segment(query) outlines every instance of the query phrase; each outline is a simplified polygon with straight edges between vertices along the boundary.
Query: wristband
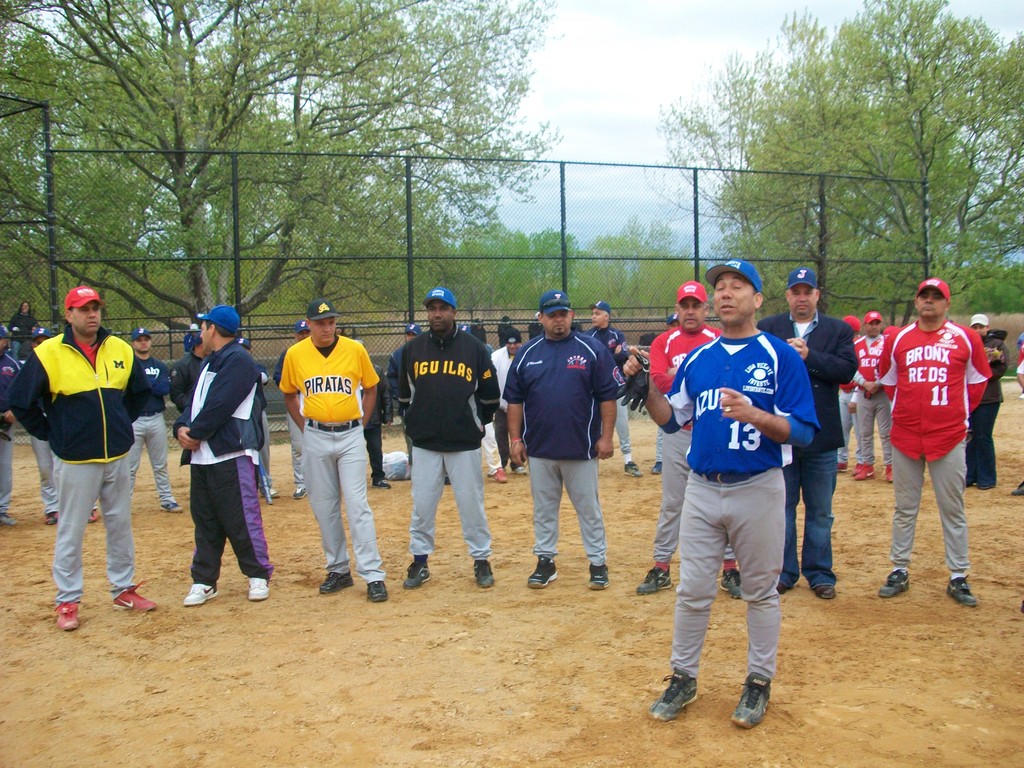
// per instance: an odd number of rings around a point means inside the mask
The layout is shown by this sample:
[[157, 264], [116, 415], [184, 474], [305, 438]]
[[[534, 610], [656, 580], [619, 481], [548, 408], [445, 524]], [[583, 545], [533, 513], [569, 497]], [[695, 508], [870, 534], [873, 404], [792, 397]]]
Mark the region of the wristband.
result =
[[521, 438], [517, 438], [512, 440], [511, 441], [511, 445], [513, 445], [520, 442], [523, 442]]

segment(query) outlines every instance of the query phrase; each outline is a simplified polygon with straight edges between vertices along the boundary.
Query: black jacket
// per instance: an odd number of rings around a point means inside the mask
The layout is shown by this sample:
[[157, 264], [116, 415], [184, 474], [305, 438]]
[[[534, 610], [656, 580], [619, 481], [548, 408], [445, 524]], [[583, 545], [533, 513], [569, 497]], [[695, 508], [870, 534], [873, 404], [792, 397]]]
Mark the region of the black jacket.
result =
[[500, 393], [495, 370], [484, 345], [471, 334], [459, 331], [457, 325], [452, 333], [442, 338], [431, 332], [423, 333], [411, 340], [402, 348], [401, 377], [399, 383], [399, 403], [406, 408], [404, 420], [406, 432], [414, 446], [434, 451], [465, 451], [479, 448], [485, 431], [499, 405]]
[[[851, 381], [857, 369], [857, 362], [853, 345], [853, 330], [843, 321], [818, 313], [818, 323], [805, 338], [808, 346], [808, 355], [805, 362], [810, 378], [816, 413], [821, 428], [812, 442], [801, 450], [807, 454], [838, 449], [844, 445], [838, 398], [838, 387]], [[787, 340], [795, 335], [793, 320], [788, 312], [763, 318], [758, 324], [758, 328], [783, 340]]]
[[180, 412], [184, 412], [190, 401], [192, 391], [204, 360], [190, 351], [172, 365], [170, 372], [170, 398]]
[[980, 404], [1002, 403], [1004, 399], [1002, 391], [1001, 378], [1006, 372], [1008, 368], [1008, 351], [1004, 343], [1008, 332], [1000, 329], [991, 329], [982, 340], [987, 350], [995, 349], [1000, 353], [995, 358], [989, 352], [989, 361], [992, 373], [981, 400]]
[[364, 429], [379, 429], [383, 423], [390, 423], [393, 419], [393, 403], [389, 384], [385, 377], [385, 371], [379, 366], [374, 366], [380, 380], [376, 388], [377, 396], [374, 410]]

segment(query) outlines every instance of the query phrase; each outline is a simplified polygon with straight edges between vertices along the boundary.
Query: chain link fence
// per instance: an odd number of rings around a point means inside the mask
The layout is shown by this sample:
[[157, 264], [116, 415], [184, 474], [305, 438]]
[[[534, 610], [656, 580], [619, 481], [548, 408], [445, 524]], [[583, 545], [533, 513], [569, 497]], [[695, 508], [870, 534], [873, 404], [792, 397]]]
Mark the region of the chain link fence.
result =
[[181, 340], [195, 313], [219, 302], [238, 306], [255, 354], [270, 370], [292, 339], [292, 327], [313, 297], [326, 296], [338, 305], [345, 333], [361, 339], [381, 365], [400, 341], [402, 325], [423, 319], [422, 298], [433, 285], [447, 285], [459, 299], [457, 321], [471, 324], [492, 345], [503, 317], [526, 332], [533, 323], [538, 295], [553, 287], [568, 291], [582, 327], [589, 327], [589, 305], [601, 299], [613, 306], [613, 321], [633, 344], [663, 329], [680, 282], [702, 278], [708, 265], [734, 256], [754, 261], [764, 277], [765, 313], [783, 311], [786, 274], [798, 264], [815, 267], [822, 289], [822, 307], [835, 316], [878, 308], [893, 322], [902, 322], [914, 286], [928, 273], [927, 188], [916, 182], [831, 175], [607, 164], [456, 158], [362, 156], [273, 152], [148, 152], [49, 148], [44, 105], [1, 97], [0, 149], [6, 160], [0, 167], [0, 321], [28, 300], [40, 325], [63, 325], [63, 295], [80, 282], [96, 286], [107, 302], [105, 324], [119, 334], [141, 325], [153, 331], [154, 355], [172, 362], [183, 354]]

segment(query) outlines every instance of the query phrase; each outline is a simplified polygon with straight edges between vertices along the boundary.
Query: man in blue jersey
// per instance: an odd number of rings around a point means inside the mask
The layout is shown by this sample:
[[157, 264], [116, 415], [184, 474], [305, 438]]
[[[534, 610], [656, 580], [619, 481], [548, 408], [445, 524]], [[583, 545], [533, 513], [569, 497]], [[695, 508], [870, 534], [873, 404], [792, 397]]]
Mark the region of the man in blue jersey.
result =
[[557, 553], [558, 515], [564, 486], [577, 513], [583, 545], [590, 563], [590, 589], [605, 589], [610, 585], [606, 560], [607, 544], [598, 493], [598, 460], [613, 456], [612, 434], [616, 416], [616, 396], [621, 376], [612, 355], [601, 342], [571, 329], [574, 315], [566, 292], [554, 290], [542, 294], [537, 317], [545, 331], [519, 348], [508, 374], [503, 398], [508, 402], [507, 418], [511, 461], [521, 466], [531, 459], [530, 477], [534, 508], [536, 569], [528, 580], [528, 587], [541, 590], [558, 577], [554, 559]]
[[[732, 720], [739, 727], [752, 728], [763, 720], [775, 671], [781, 615], [778, 587], [785, 537], [785, 483], [781, 468], [791, 460], [793, 446], [807, 445], [819, 430], [807, 371], [798, 353], [783, 341], [757, 330], [754, 317], [763, 302], [760, 277], [752, 264], [736, 259], [710, 268], [706, 279], [714, 288], [713, 306], [721, 322], [722, 336], [690, 352], [680, 368], [667, 398], [652, 386], [645, 404], [653, 420], [670, 434], [692, 421], [692, 439], [687, 458], [691, 468], [680, 523], [681, 559], [668, 690], [649, 708], [653, 719], [670, 721], [696, 697], [696, 679], [712, 603], [717, 593], [717, 573], [728, 541], [744, 567], [741, 594], [747, 604], [748, 674]], [[642, 367], [634, 357], [623, 367], [626, 375], [635, 375]]]
[[[592, 327], [587, 334], [598, 340], [611, 353], [620, 372], [625, 361], [629, 358], [630, 348], [623, 333], [610, 325], [611, 307], [607, 301], [599, 301], [590, 307]], [[616, 403], [615, 430], [619, 437], [619, 443], [624, 465], [624, 472], [633, 477], [641, 477], [642, 473], [632, 457], [629, 424], [629, 410], [624, 403]]]

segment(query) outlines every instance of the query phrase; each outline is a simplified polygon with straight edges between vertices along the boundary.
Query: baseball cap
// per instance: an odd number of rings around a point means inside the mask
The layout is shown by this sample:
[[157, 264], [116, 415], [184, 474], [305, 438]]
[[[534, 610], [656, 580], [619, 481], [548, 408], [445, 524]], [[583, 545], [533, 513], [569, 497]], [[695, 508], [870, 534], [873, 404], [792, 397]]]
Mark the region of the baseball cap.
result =
[[672, 313], [666, 317], [665, 321], [666, 325], [671, 325], [678, 322], [678, 313]]
[[707, 293], [705, 287], [700, 283], [696, 281], [689, 281], [679, 286], [677, 293], [677, 304], [687, 298], [697, 298], [701, 303], [706, 303], [708, 299]]
[[9, 335], [9, 331], [7, 327], [1, 324], [0, 325], [0, 339], [7, 338]]
[[335, 317], [339, 317], [340, 313], [336, 311], [332, 303], [322, 297], [309, 302], [307, 309], [307, 319], [314, 320], [325, 319]]
[[539, 303], [539, 311], [547, 315], [560, 310], [571, 310], [570, 300], [568, 296], [565, 292], [558, 290], [550, 290], [541, 295]]
[[876, 321], [880, 322], [884, 322], [883, 317], [880, 312], [876, 311], [870, 311], [864, 316], [863, 323], [865, 324]]
[[851, 315], [846, 315], [843, 319], [851, 328], [855, 333], [859, 332], [861, 329], [861, 323], [859, 319], [855, 316]]
[[418, 335], [421, 333], [421, 329], [419, 325], [415, 323], [408, 323], [404, 328], [404, 333], [407, 335]]
[[66, 296], [65, 301], [65, 309], [81, 307], [93, 301], [98, 302], [101, 306], [105, 306], [105, 302], [101, 299], [96, 289], [83, 285], [71, 289]]
[[151, 333], [147, 328], [139, 327], [132, 330], [131, 335], [131, 340], [134, 341], [143, 336], [153, 338]]
[[818, 287], [816, 275], [814, 271], [807, 267], [798, 267], [789, 273], [787, 287], [791, 288], [797, 285], [804, 284], [816, 289]]
[[238, 344], [248, 350], [251, 350], [251, 343], [249, 339], [245, 337], [237, 337], [234, 343]]
[[42, 337], [46, 338], [50, 338], [54, 335], [48, 328], [42, 327], [38, 327], [31, 333], [31, 338], [34, 339]]
[[938, 278], [928, 278], [921, 283], [918, 287], [915, 297], [928, 287], [936, 288], [947, 301], [950, 300], [951, 296], [950, 290], [948, 284], [944, 281]]
[[744, 279], [751, 283], [757, 293], [762, 291], [762, 284], [761, 279], [755, 267], [749, 262], [739, 259], [733, 259], [717, 265], [710, 268], [706, 274], [706, 281], [713, 286], [721, 275], [727, 273], [735, 273], [740, 275]]
[[980, 313], [972, 316], [969, 324], [970, 326], [979, 325], [986, 326], [986, 327], [990, 325], [989, 318], [984, 314]]
[[424, 306], [433, 300], [438, 299], [448, 304], [453, 308], [458, 308], [454, 294], [449, 289], [439, 286], [430, 290], [426, 295], [424, 302]]
[[234, 307], [227, 305], [216, 305], [207, 312], [195, 315], [199, 320], [211, 323], [221, 328], [231, 334], [237, 334], [240, 323], [240, 318]]
[[306, 332], [311, 330], [308, 322], [305, 318], [297, 321], [294, 325], [294, 333]]
[[515, 329], [508, 329], [502, 338], [502, 344], [519, 343], [523, 342], [520, 332]]
[[611, 308], [608, 302], [602, 300], [595, 303], [590, 306], [590, 309], [598, 309], [605, 312], [611, 314]]

